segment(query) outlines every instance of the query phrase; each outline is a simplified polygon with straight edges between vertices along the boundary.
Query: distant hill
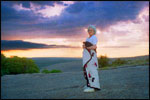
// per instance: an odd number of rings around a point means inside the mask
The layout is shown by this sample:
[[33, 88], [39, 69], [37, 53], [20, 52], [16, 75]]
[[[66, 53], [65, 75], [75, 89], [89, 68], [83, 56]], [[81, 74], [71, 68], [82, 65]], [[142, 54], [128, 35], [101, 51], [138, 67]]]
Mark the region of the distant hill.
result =
[[[126, 59], [139, 58], [146, 58], [150, 56], [148, 55], [142, 55], [144, 56], [140, 56], [128, 57], [119, 57], [122, 59]], [[112, 59], [117, 59], [115, 58], [109, 58]]]
[[[40, 69], [44, 67], [56, 64], [65, 63], [70, 62], [74, 62], [75, 60], [76, 63], [80, 63], [81, 65], [82, 61], [82, 58], [76, 58], [62, 57], [35, 57], [31, 58], [28, 58], [34, 60], [36, 64], [37, 64]], [[145, 55], [143, 56], [129, 57], [123, 57], [119, 59], [126, 59], [124, 60], [131, 59], [144, 59], [149, 58], [149, 55]], [[110, 58], [109, 57], [110, 61], [113, 61], [118, 58]]]
[[[126, 60], [130, 60], [135, 59], [133, 60], [141, 59], [145, 59], [149, 58], [149, 55], [142, 55], [144, 56], [140, 56], [130, 57], [120, 57], [120, 59]], [[118, 58], [108, 58], [112, 61], [113, 61], [117, 59]]]
[[35, 62], [38, 66], [40, 68], [51, 65], [56, 64], [62, 63], [65, 62], [80, 61], [83, 59], [79, 58], [72, 58], [58, 57], [59, 58], [55, 57], [36, 57], [32, 58], [28, 58], [34, 60]]

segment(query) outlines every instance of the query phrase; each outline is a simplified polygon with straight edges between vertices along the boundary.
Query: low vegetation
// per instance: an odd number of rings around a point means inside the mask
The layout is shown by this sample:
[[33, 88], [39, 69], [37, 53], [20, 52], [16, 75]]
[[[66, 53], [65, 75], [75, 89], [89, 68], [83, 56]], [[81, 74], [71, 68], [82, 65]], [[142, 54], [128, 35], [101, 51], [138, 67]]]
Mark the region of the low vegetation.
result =
[[40, 72], [38, 67], [32, 59], [28, 59], [24, 57], [22, 58], [15, 56], [9, 58], [5, 57], [2, 53], [1, 55], [1, 76], [8, 74], [14, 74], [29, 73], [38, 73]]
[[140, 59], [132, 60], [128, 60], [128, 64], [131, 65], [148, 65], [149, 63], [149, 58], [145, 59]]
[[132, 58], [134, 59], [127, 59], [117, 58], [113, 61], [105, 55], [106, 56], [101, 55], [98, 59], [99, 67], [101, 69], [108, 69], [113, 67], [114, 69], [114, 67], [125, 66], [129, 66], [144, 65], [148, 65], [149, 63], [149, 58], [145, 58], [144, 60], [144, 58], [136, 59]]
[[109, 66], [109, 60], [106, 55], [104, 56], [101, 55], [99, 59], [98, 57], [98, 61], [99, 67], [105, 67]]
[[46, 73], [61, 73], [63, 71], [59, 70], [54, 69], [50, 71], [46, 69], [44, 69], [43, 68], [42, 73], [48, 74]]
[[114, 67], [127, 64], [127, 61], [125, 60], [123, 60], [119, 58], [118, 58], [114, 61], [113, 61], [111, 65], [109, 65]]

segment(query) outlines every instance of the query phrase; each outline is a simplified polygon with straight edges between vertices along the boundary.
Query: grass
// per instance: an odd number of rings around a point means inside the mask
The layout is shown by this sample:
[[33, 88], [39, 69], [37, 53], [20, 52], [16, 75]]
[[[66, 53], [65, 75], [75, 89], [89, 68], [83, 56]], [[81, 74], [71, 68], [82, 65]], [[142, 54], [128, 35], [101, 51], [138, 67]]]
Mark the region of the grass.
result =
[[43, 68], [42, 73], [48, 74], [49, 73], [61, 73], [63, 71], [59, 70], [54, 69], [50, 71], [46, 69], [44, 69]]

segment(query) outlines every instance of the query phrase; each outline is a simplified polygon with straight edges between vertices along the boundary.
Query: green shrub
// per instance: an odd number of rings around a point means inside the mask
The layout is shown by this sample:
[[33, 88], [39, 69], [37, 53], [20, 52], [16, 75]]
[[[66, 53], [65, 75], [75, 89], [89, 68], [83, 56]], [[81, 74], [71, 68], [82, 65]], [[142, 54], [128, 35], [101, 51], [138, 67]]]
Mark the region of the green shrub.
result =
[[44, 69], [43, 68], [42, 73], [59, 73], [63, 71], [59, 70], [54, 69], [50, 71], [46, 69]]
[[148, 58], [146, 59], [144, 60], [149, 63], [149, 58]]
[[52, 72], [46, 69], [44, 69], [43, 71], [42, 69], [42, 73], [50, 73]]
[[106, 55], [104, 56], [101, 55], [100, 58], [98, 58], [99, 67], [105, 67], [109, 66], [109, 60]]
[[52, 71], [51, 69], [51, 73], [58, 73], [63, 72], [61, 70], [57, 70], [53, 69]]
[[126, 60], [122, 60], [119, 58], [116, 59], [116, 60], [112, 62], [113, 67], [114, 66], [117, 66], [122, 65], [127, 63], [127, 61]]
[[7, 61], [7, 58], [3, 55], [5, 54], [1, 54], [1, 76], [7, 74], [9, 74], [9, 71], [6, 65]]
[[2, 55], [1, 54], [1, 58], [4, 59], [0, 61], [2, 62], [1, 65], [1, 75], [10, 74], [14, 74], [29, 73], [39, 73], [39, 69], [37, 65], [36, 65], [32, 59], [28, 59], [24, 57], [22, 58], [16, 56], [10, 57], [12, 58], [7, 58]]

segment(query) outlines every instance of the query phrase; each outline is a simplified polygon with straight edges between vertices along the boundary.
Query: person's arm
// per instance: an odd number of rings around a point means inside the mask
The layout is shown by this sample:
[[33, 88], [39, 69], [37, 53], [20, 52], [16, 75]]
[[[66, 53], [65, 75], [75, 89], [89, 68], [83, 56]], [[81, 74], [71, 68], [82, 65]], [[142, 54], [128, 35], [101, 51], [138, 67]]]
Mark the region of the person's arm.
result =
[[92, 45], [94, 46], [86, 47], [88, 49], [92, 49], [93, 50], [97, 48], [97, 46], [96, 45]]

